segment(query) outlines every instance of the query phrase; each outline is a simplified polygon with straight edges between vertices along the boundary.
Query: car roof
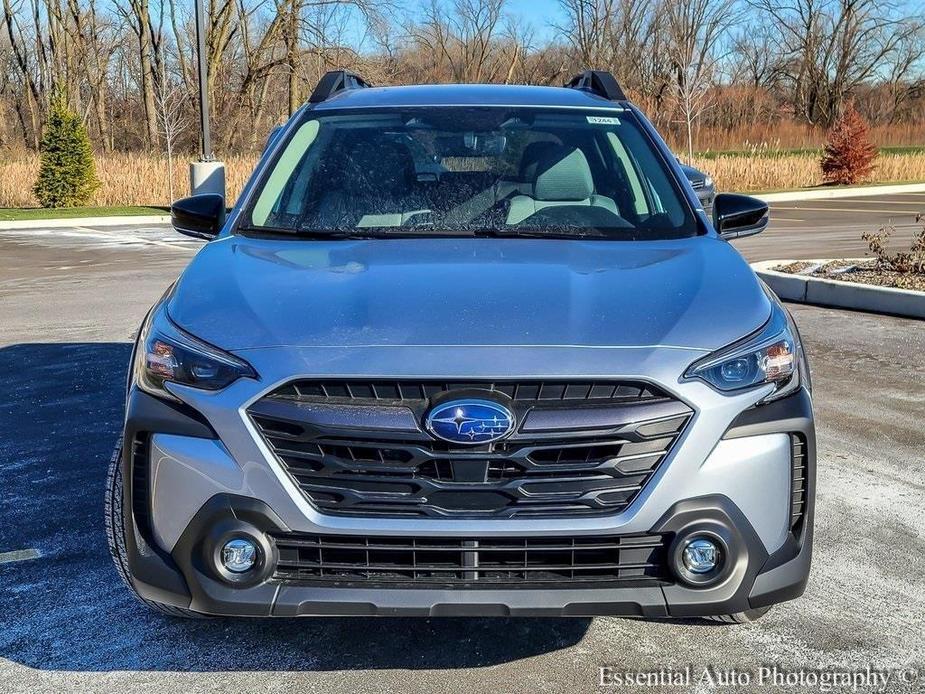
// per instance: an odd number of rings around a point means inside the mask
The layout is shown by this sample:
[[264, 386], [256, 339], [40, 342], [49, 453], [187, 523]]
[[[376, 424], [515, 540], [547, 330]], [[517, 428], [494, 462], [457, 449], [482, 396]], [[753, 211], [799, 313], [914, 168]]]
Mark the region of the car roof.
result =
[[435, 106], [534, 106], [626, 110], [626, 102], [612, 101], [585, 90], [571, 88], [515, 85], [447, 84], [347, 89], [340, 91], [324, 101], [314, 105], [313, 110], [324, 110], [348, 108]]

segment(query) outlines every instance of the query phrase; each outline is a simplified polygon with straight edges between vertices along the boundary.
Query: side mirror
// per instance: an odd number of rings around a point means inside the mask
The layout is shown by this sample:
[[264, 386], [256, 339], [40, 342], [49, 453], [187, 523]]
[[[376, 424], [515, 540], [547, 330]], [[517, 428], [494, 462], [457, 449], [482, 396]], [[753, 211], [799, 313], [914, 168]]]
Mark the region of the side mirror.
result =
[[769, 221], [769, 208], [765, 202], [749, 196], [727, 193], [723, 193], [716, 196], [713, 206], [714, 226], [721, 237], [728, 240], [757, 234], [764, 230]]
[[171, 221], [175, 230], [181, 234], [200, 239], [211, 240], [217, 237], [223, 225], [225, 216], [225, 205], [223, 196], [211, 193], [193, 196], [175, 201], [171, 207]]

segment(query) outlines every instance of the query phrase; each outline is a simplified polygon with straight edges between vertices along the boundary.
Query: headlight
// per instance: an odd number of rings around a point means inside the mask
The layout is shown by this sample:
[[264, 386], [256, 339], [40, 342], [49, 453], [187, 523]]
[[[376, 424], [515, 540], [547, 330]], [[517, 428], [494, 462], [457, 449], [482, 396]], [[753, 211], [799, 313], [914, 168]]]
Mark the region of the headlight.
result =
[[239, 378], [244, 377], [257, 378], [256, 373], [248, 363], [200, 340], [187, 333], [172, 323], [166, 313], [166, 301], [157, 306], [142, 330], [133, 366], [135, 383], [143, 390], [158, 396], [176, 399], [165, 387], [165, 383], [170, 382], [207, 390], [218, 390], [227, 386]]
[[701, 379], [722, 392], [731, 392], [773, 383], [778, 387], [763, 402], [779, 398], [796, 390], [799, 385], [799, 362], [801, 350], [785, 310], [775, 302], [772, 302], [772, 315], [768, 322], [756, 333], [694, 363], [687, 371], [686, 377]]
[[704, 182], [704, 186], [705, 188], [709, 188], [713, 187], [714, 183], [712, 177], [708, 175], [708, 176], [705, 177]]

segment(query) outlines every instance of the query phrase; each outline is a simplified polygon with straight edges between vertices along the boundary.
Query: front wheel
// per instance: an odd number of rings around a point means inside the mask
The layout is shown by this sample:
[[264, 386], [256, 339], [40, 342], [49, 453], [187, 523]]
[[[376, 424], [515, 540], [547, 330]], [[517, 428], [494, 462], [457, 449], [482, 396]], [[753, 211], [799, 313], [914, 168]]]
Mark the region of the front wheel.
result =
[[191, 619], [203, 619], [207, 616], [186, 609], [161, 603], [143, 598], [134, 587], [129, 576], [123, 517], [123, 481], [121, 460], [123, 452], [123, 441], [121, 437], [115, 448], [108, 470], [104, 502], [105, 526], [110, 553], [120, 578], [136, 599], [154, 611], [171, 617]]

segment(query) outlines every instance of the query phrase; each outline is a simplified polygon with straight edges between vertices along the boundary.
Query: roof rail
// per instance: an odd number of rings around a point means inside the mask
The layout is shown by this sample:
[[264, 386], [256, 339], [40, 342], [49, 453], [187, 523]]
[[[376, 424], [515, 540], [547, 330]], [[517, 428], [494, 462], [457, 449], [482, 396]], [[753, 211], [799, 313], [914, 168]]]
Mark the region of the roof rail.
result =
[[588, 91], [604, 98], [615, 101], [627, 101], [625, 94], [617, 81], [610, 72], [601, 70], [587, 70], [575, 76], [563, 86], [570, 88]]
[[326, 72], [319, 81], [312, 93], [309, 99], [309, 103], [317, 103], [322, 102], [339, 92], [352, 89], [367, 88], [371, 86], [368, 82], [354, 72], [346, 70], [336, 70]]

